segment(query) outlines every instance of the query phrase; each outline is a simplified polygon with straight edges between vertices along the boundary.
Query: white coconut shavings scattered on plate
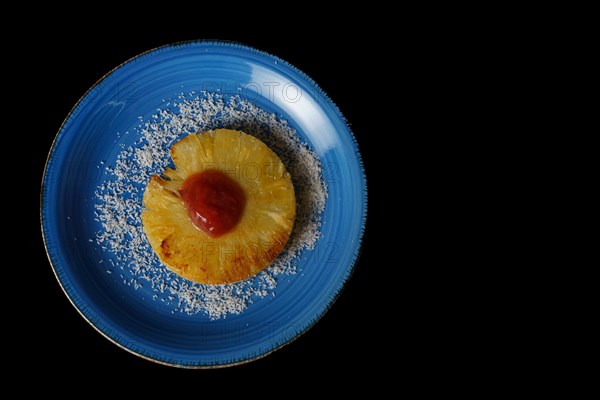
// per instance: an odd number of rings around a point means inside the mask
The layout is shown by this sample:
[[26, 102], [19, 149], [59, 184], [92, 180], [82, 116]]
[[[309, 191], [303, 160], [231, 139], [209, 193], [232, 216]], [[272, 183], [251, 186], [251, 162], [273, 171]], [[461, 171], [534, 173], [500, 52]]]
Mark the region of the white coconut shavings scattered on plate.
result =
[[[133, 144], [120, 152], [114, 165], [106, 167], [105, 180], [97, 189], [96, 216], [102, 227], [95, 239], [100, 248], [110, 254], [110, 261], [115, 271], [108, 269], [107, 273], [119, 272], [124, 284], [152, 292], [152, 300], [173, 305], [173, 311], [189, 314], [205, 313], [212, 319], [224, 318], [230, 314], [240, 314], [254, 299], [274, 295], [279, 276], [296, 274], [298, 257], [303, 251], [313, 249], [320, 237], [320, 216], [325, 206], [327, 189], [322, 177], [321, 164], [316, 154], [299, 140], [295, 130], [274, 114], [270, 114], [238, 96], [226, 97], [218, 94], [203, 92], [199, 93], [191, 92], [165, 102], [165, 107], [156, 111], [152, 118], [145, 121], [140, 117], [141, 124], [129, 134], [140, 135]], [[204, 285], [187, 280], [167, 270], [154, 253], [144, 233], [141, 221], [142, 199], [146, 184], [152, 174], [161, 174], [167, 166], [171, 165], [170, 150], [173, 144], [187, 135], [218, 128], [228, 128], [241, 130], [262, 140], [279, 156], [292, 176], [297, 204], [295, 225], [286, 248], [268, 268], [248, 280], [228, 285]]]

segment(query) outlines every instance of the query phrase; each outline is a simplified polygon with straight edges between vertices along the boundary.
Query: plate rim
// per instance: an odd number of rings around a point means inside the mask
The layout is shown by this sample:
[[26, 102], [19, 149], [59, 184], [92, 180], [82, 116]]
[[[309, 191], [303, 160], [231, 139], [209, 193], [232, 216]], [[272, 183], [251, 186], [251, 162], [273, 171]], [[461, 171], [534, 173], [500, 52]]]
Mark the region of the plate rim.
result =
[[[54, 275], [60, 287], [70, 303], [84, 319], [91, 326], [106, 339], [120, 348], [143, 359], [162, 365], [187, 369], [212, 369], [229, 367], [248, 363], [263, 358], [293, 342], [310, 330], [331, 308], [338, 298], [356, 269], [356, 265], [362, 251], [363, 241], [366, 228], [368, 205], [368, 190], [366, 172], [358, 142], [347, 120], [337, 105], [329, 96], [312, 78], [290, 63], [266, 51], [234, 41], [208, 39], [206, 40], [189, 40], [170, 43], [155, 47], [138, 54], [117, 65], [98, 79], [78, 100], [70, 110], [62, 122], [50, 146], [44, 166], [40, 187], [40, 225], [45, 252]], [[93, 323], [74, 302], [58, 275], [49, 250], [46, 234], [44, 205], [44, 198], [47, 169], [55, 151], [57, 140], [62, 136], [65, 125], [78, 114], [78, 110], [83, 100], [108, 77], [121, 68], [153, 53], [168, 49], [196, 45], [212, 45], [217, 47], [222, 46], [238, 48], [273, 60], [289, 68], [312, 85], [319, 95], [326, 100], [343, 123], [349, 134], [358, 165], [363, 188], [362, 198], [364, 206], [355, 249], [347, 271], [341, 280], [338, 288], [330, 297], [324, 307], [303, 327], [290, 338], [283, 338], [283, 342], [274, 346], [261, 354], [229, 362], [224, 362], [217, 364], [201, 364], [202, 359], [194, 360], [199, 363], [195, 365], [179, 363], [172, 363], [150, 357], [127, 347], [109, 336]], [[58, 267], [64, 269], [63, 265]]]

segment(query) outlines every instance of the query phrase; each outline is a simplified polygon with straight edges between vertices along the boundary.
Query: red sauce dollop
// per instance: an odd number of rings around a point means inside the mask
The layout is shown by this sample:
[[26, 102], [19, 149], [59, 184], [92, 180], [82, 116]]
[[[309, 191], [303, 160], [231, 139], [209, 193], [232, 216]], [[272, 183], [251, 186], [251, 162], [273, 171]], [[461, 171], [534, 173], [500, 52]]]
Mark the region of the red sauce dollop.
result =
[[218, 237], [232, 230], [239, 221], [243, 213], [246, 202], [246, 196], [241, 186], [231, 178], [220, 171], [211, 169], [190, 176], [184, 182], [180, 194], [187, 208], [189, 217], [195, 226], [213, 238]]

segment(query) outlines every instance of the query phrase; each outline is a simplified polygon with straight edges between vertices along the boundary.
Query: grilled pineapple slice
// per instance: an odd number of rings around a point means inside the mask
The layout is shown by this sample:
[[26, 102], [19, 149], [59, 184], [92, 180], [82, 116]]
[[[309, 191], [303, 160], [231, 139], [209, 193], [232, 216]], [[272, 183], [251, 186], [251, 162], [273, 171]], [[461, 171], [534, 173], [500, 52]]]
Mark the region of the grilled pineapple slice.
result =
[[[161, 260], [172, 271], [190, 280], [208, 284], [223, 284], [244, 280], [263, 270], [276, 258], [287, 242], [293, 227], [296, 208], [294, 189], [289, 175], [280, 159], [261, 141], [240, 131], [224, 129], [189, 135], [175, 144], [170, 152], [176, 168], [166, 170], [163, 177], [152, 176], [146, 188], [143, 199], [144, 207], [142, 214], [143, 229], [153, 249]], [[232, 208], [241, 207], [235, 221], [230, 218], [228, 226], [215, 234], [205, 216], [218, 220]], [[210, 186], [214, 176], [220, 176], [241, 190], [233, 200], [227, 196], [227, 187]], [[210, 209], [206, 213], [193, 207], [194, 198]], [[198, 186], [195, 192], [186, 189], [196, 181], [205, 182], [205, 186]], [[210, 198], [202, 200], [204, 194]]]

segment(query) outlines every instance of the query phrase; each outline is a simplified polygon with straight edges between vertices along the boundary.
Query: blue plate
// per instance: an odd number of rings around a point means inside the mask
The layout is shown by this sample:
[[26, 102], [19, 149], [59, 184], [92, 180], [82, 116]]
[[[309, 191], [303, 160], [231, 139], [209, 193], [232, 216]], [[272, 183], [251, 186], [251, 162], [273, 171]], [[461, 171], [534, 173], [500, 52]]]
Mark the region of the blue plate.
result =
[[[144, 358], [164, 364], [186, 367], [207, 367], [233, 365], [261, 357], [288, 343], [311, 327], [330, 307], [351, 274], [358, 255], [366, 217], [366, 180], [356, 143], [339, 110], [313, 81], [294, 67], [276, 57], [239, 44], [216, 42], [189, 42], [156, 49], [129, 60], [102, 78], [78, 103], [65, 120], [50, 150], [42, 184], [41, 217], [44, 240], [50, 261], [60, 285], [81, 315], [104, 336], [119, 346]], [[93, 239], [102, 228], [95, 215], [96, 191], [106, 178], [102, 165], [113, 165], [123, 147], [134, 143], [135, 137], [115, 136], [129, 131], [141, 121], [137, 118], [150, 118], [156, 109], [181, 93], [203, 91], [226, 93], [232, 91], [266, 111], [282, 117], [296, 130], [301, 141], [313, 150], [322, 164], [328, 195], [322, 216], [321, 236], [314, 250], [308, 250], [297, 259], [298, 274], [284, 277], [284, 284], [276, 286], [276, 295], [256, 299], [241, 313], [214, 320], [203, 314], [174, 313], [171, 305], [148, 298], [147, 292], [126, 284], [116, 273], [109, 274], [105, 266], [111, 261], [112, 254], [98, 246]]]

